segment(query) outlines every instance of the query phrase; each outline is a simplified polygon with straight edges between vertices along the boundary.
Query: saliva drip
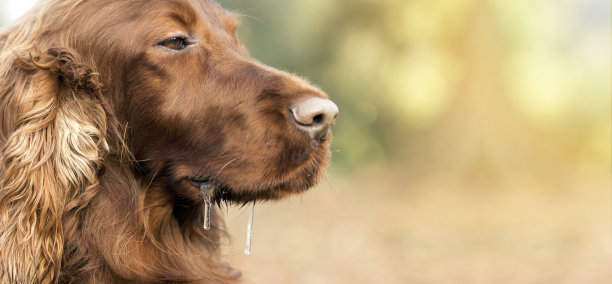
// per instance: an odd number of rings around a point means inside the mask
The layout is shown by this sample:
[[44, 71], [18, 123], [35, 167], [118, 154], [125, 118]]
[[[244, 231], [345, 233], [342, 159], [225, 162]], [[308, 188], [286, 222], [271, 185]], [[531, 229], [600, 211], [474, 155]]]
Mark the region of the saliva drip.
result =
[[254, 215], [255, 201], [254, 199], [251, 203], [250, 219], [249, 220], [247, 228], [246, 248], [244, 252], [247, 255], [251, 254], [251, 244], [253, 232], [253, 223]]
[[[213, 186], [209, 183], [200, 183], [200, 196], [203, 201], [203, 230], [210, 230], [210, 220], [212, 204], [211, 200], [213, 193]], [[253, 226], [255, 203], [255, 199], [251, 203], [250, 216], [247, 228], [246, 248], [244, 252], [247, 255], [251, 254], [251, 247], [253, 231]]]
[[203, 200], [203, 226], [204, 230], [209, 230], [210, 228], [210, 220], [212, 204], [211, 200], [213, 191], [213, 186], [209, 183], [201, 183], [200, 186], [200, 196]]
[[204, 200], [203, 209], [204, 215], [203, 226], [204, 230], [209, 230], [210, 228], [210, 214], [212, 205], [210, 200]]

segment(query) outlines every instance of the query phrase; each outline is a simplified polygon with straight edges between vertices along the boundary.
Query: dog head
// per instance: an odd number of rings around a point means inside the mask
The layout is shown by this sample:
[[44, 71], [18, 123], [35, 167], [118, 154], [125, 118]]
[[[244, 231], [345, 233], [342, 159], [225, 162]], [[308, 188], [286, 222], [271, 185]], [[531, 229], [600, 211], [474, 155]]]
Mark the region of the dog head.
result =
[[196, 201], [201, 183], [209, 183], [215, 187], [215, 199], [243, 202], [254, 199], [273, 199], [309, 188], [317, 182], [329, 158], [329, 129], [337, 114], [337, 107], [318, 89], [302, 79], [264, 65], [250, 57], [235, 33], [238, 24], [236, 17], [212, 1], [169, 0], [165, 1], [99, 1], [82, 4], [98, 6], [77, 15], [83, 18], [74, 20], [99, 23], [84, 30], [75, 24], [73, 34], [79, 39], [77, 49], [89, 55], [102, 75], [103, 90], [121, 122], [128, 125], [127, 142], [146, 175], [164, 180], [176, 195]]

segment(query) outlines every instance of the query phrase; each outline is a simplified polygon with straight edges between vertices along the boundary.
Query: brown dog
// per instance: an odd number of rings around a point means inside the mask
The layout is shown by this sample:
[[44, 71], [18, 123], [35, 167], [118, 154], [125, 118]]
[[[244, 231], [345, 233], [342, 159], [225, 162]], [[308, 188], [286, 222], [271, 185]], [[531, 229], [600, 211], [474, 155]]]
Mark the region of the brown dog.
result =
[[337, 108], [321, 91], [299, 78], [266, 66], [250, 58], [235, 34], [237, 22], [234, 16], [210, 0], [45, 0], [16, 23], [0, 32], [0, 145], [2, 149], [0, 173], [0, 283], [178, 282], [236, 283], [240, 275], [219, 260], [219, 243], [224, 227], [218, 212], [213, 209], [210, 230], [202, 229], [202, 188], [206, 188], [210, 202], [245, 203], [254, 200], [276, 199], [311, 188], [320, 178], [329, 158], [329, 129], [337, 114]]

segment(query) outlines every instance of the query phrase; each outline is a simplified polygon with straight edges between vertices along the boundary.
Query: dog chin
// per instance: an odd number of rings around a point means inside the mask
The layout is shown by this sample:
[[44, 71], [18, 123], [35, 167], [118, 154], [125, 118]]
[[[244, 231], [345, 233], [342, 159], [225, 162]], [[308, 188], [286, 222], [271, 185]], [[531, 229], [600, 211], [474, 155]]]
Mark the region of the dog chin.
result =
[[[191, 189], [192, 194], [189, 194], [192, 198], [200, 201], [205, 199], [217, 204], [242, 205], [254, 200], [259, 201], [278, 200], [293, 194], [298, 194], [307, 190], [315, 185], [318, 180], [318, 173], [315, 175], [307, 175], [294, 177], [285, 182], [269, 186], [259, 185], [255, 185], [251, 188], [234, 188], [218, 180], [209, 179], [200, 177], [196, 178], [190, 177], [185, 178], [183, 184], [188, 185]], [[318, 169], [313, 169], [305, 172], [318, 172]]]
[[[206, 200], [219, 204], [238, 205], [245, 204], [251, 201], [266, 201], [279, 200], [294, 194], [299, 194], [315, 186], [321, 177], [329, 159], [329, 150], [325, 149], [325, 151], [320, 151], [310, 157], [308, 161], [299, 167], [285, 173], [272, 182], [270, 180], [245, 184], [243, 180], [232, 180], [232, 178], [227, 176], [221, 179], [211, 178], [205, 175], [194, 174], [183, 176], [179, 182], [182, 186], [178, 187], [188, 191], [181, 190], [176, 193], [182, 196], [186, 197], [196, 203]], [[197, 168], [186, 171], [189, 172], [198, 172]]]

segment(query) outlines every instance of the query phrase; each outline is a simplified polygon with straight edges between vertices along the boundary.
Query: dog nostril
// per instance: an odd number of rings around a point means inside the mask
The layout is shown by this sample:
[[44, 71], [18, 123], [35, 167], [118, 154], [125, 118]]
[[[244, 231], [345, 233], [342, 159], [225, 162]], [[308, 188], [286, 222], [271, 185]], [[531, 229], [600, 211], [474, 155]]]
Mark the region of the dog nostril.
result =
[[323, 121], [324, 117], [322, 114], [320, 114], [313, 117], [313, 123], [312, 123], [313, 125], [321, 123]]
[[294, 123], [298, 128], [307, 132], [312, 139], [319, 141], [325, 140], [329, 131], [330, 126], [334, 123], [338, 113], [338, 108], [331, 100], [317, 97], [309, 97], [292, 104], [289, 108], [289, 113]]

